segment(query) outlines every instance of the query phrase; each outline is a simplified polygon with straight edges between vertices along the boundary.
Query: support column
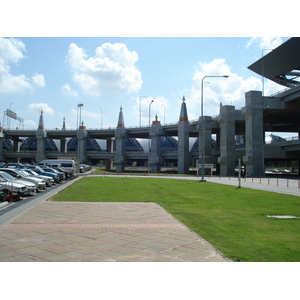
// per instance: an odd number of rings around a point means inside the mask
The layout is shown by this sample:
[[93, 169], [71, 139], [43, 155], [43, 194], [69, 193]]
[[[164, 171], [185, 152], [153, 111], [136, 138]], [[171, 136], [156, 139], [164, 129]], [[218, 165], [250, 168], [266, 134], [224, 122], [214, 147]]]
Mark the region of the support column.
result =
[[[199, 157], [198, 164], [202, 164], [202, 151], [203, 153], [205, 163], [209, 163], [209, 161], [212, 155], [212, 145], [211, 141], [212, 137], [211, 138], [212, 132], [212, 124], [211, 126], [212, 121], [212, 117], [210, 116], [205, 116], [203, 117], [204, 123], [204, 132], [202, 132], [202, 119], [200, 116], [199, 121]], [[202, 136], [204, 133], [204, 145], [202, 145]]]
[[[67, 153], [67, 138], [64, 137], [60, 139], [60, 152], [63, 153]], [[65, 118], [63, 118], [63, 124], [62, 131], [65, 131], [66, 129], [65, 122]]]
[[43, 111], [41, 111], [41, 113], [39, 121], [39, 125], [36, 133], [37, 145], [36, 161], [37, 163], [46, 158], [45, 151], [45, 141], [47, 134], [47, 133], [45, 130], [44, 126]]
[[218, 118], [218, 122], [220, 123], [220, 157], [218, 158], [218, 162], [220, 165], [220, 176], [234, 176], [235, 172], [235, 122], [234, 113], [235, 111], [234, 106], [220, 106], [220, 114]]
[[157, 120], [157, 114], [156, 116], [156, 120], [152, 122], [152, 125], [150, 131], [151, 144], [150, 159], [150, 165], [151, 173], [156, 173], [160, 172], [161, 168], [162, 161], [161, 148], [161, 137], [163, 133], [162, 127], [161, 126], [160, 121]]
[[125, 168], [125, 163], [126, 159], [125, 152], [125, 140], [127, 133], [124, 124], [124, 120], [123, 115], [122, 108], [121, 106], [119, 114], [118, 125], [115, 132], [116, 150], [115, 156], [115, 160], [116, 172], [120, 172], [120, 173], [124, 172]]
[[189, 137], [190, 125], [188, 119], [187, 111], [186, 106], [185, 99], [183, 96], [183, 101], [182, 103], [180, 116], [178, 124], [178, 174], [188, 174], [189, 172], [190, 157], [189, 156]]
[[60, 141], [60, 152], [63, 153], [67, 153], [67, 138], [61, 138]]
[[245, 117], [245, 138], [246, 154], [243, 158], [243, 161], [246, 167], [246, 173], [255, 177], [265, 176], [264, 159], [264, 151], [263, 128], [263, 114], [262, 91], [250, 91], [245, 94], [246, 100], [246, 106], [242, 108], [242, 112]]
[[77, 160], [79, 164], [81, 163], [85, 163], [87, 158], [86, 155], [86, 139], [87, 135], [86, 128], [83, 124], [83, 121], [82, 124], [79, 128], [77, 132], [77, 138], [78, 142], [77, 149]]
[[[108, 153], [112, 153], [113, 151], [113, 142], [112, 138], [108, 138], [106, 141], [106, 149]], [[113, 166], [113, 160], [111, 159], [106, 159], [106, 170], [111, 170]]]

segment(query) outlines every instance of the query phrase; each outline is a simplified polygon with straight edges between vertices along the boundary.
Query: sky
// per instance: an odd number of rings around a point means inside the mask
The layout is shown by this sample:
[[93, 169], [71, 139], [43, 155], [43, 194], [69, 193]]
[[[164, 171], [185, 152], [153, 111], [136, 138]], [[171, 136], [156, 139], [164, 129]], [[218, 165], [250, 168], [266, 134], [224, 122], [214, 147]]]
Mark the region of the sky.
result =
[[[239, 109], [244, 106], [244, 94], [250, 90], [262, 90], [262, 77], [247, 69], [252, 63], [261, 58], [263, 49], [273, 49], [286, 41], [289, 37], [136, 37], [0, 37], [0, 75], [1, 121], [4, 127], [16, 128], [20, 125], [18, 120], [4, 118], [4, 111], [9, 108], [24, 120], [23, 125], [25, 129], [38, 128], [39, 113], [43, 111], [45, 127], [49, 129], [61, 128], [65, 117], [66, 128], [76, 128], [80, 114], [83, 124], [88, 128], [101, 128], [116, 127], [121, 106], [124, 116], [125, 126], [147, 126], [149, 122], [149, 106], [153, 98], [150, 110], [150, 122], [157, 116], [162, 124], [178, 122], [183, 95], [185, 97], [189, 121], [199, 119], [201, 96], [201, 81], [204, 76], [218, 76], [229, 75], [229, 78], [204, 78], [204, 115], [218, 116], [220, 103], [234, 106]], [[285, 88], [265, 79], [265, 95], [269, 95]], [[78, 109], [79, 103], [84, 105]], [[265, 50], [264, 55], [270, 51]]]

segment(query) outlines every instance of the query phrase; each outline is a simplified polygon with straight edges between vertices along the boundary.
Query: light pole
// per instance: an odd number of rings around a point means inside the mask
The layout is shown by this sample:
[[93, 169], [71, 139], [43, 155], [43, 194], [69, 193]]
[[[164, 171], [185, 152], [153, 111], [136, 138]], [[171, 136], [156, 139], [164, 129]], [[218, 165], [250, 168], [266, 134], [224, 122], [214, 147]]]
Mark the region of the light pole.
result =
[[262, 52], [262, 96], [264, 96], [264, 65], [263, 61], [264, 53], [263, 55], [264, 51], [271, 51], [274, 49], [263, 49]]
[[103, 115], [103, 111], [101, 107], [100, 106], [101, 114], [101, 131], [102, 129]]
[[149, 105], [149, 132], [148, 147], [148, 176], [150, 172], [150, 116], [151, 106], [154, 101], [155, 100], [151, 100], [150, 104]]
[[205, 76], [202, 78], [201, 85], [201, 134], [202, 132], [201, 141], [201, 157], [202, 163], [201, 161], [202, 167], [202, 179], [199, 181], [204, 182], [205, 182], [204, 177], [204, 144], [205, 130], [203, 114], [203, 87], [204, 79], [210, 77], [222, 77], [227, 78], [230, 76], [226, 75], [222, 75], [224, 76]]
[[160, 104], [163, 106], [164, 110], [164, 126], [165, 124], [165, 105], [164, 104]]
[[[81, 120], [81, 107], [83, 107], [83, 103], [79, 102], [77, 104], [77, 128], [79, 128]], [[79, 125], [78, 123], [78, 107], [80, 110]]]

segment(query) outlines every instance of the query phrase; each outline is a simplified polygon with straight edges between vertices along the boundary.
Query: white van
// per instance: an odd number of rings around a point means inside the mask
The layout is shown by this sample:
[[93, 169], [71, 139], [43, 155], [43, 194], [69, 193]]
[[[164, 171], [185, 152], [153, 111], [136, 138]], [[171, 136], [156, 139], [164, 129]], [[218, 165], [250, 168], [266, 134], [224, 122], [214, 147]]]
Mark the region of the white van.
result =
[[72, 177], [76, 176], [76, 164], [74, 160], [68, 159], [47, 159], [39, 162], [37, 165], [42, 166], [42, 165], [46, 165], [50, 167], [60, 167], [66, 170], [70, 175]]

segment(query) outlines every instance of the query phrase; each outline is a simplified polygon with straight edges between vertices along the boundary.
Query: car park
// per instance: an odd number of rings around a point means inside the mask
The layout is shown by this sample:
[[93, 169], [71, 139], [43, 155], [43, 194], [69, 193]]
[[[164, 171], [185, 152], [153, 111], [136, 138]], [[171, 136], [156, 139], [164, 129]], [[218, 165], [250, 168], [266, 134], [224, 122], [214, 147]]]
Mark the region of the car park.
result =
[[24, 194], [24, 196], [28, 196], [37, 194], [36, 193], [36, 186], [35, 184], [28, 181], [25, 181], [21, 179], [18, 179], [3, 171], [0, 171], [0, 173], [1, 177], [5, 179], [6, 181], [10, 182], [14, 185], [19, 183], [25, 185], [27, 188]]
[[8, 168], [0, 168], [0, 170], [5, 172], [17, 179], [20, 179], [24, 181], [30, 182], [34, 184], [35, 184], [37, 190], [42, 190], [46, 188], [46, 183], [41, 179], [32, 177], [21, 170]]

